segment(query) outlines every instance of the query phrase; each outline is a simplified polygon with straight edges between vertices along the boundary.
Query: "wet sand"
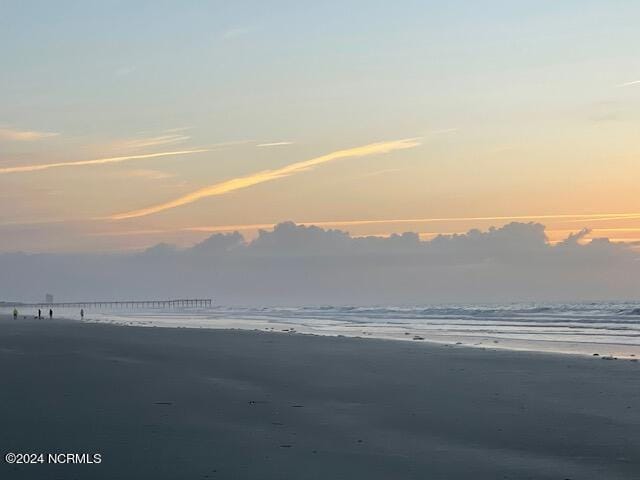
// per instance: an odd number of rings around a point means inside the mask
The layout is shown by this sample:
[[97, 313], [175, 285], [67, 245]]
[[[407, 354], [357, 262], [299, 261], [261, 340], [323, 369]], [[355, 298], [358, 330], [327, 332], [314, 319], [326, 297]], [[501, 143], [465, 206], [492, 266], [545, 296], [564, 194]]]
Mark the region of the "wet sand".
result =
[[0, 316], [0, 452], [49, 452], [102, 453], [100, 465], [0, 465], [0, 479], [104, 479], [125, 478], [148, 479], [536, 479], [640, 479], [640, 363], [632, 361], [440, 346], [432, 344], [243, 331], [127, 327], [58, 320], [15, 320]]

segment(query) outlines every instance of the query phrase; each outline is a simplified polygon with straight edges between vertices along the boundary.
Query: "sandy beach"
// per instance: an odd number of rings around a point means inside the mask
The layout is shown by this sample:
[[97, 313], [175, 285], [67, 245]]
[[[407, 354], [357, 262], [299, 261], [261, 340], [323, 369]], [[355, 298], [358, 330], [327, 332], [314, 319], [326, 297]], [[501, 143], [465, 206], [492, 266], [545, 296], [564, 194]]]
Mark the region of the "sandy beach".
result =
[[492, 479], [636, 479], [640, 477], [640, 363], [624, 360], [476, 349], [407, 342], [244, 331], [128, 327], [55, 320], [16, 320], [0, 317], [1, 426], [0, 445], [2, 454], [52, 452], [101, 453], [102, 462], [88, 465], [9, 465], [2, 461], [0, 479], [104, 479], [125, 478], [148, 479]]

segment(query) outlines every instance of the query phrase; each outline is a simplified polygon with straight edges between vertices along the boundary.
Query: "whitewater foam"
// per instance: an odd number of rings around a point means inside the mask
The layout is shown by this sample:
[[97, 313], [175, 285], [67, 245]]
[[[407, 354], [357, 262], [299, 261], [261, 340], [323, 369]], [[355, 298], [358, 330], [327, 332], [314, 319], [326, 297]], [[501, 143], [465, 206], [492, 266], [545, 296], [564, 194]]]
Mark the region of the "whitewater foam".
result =
[[[577, 304], [442, 305], [406, 307], [320, 306], [286, 307], [219, 307], [189, 310], [105, 311], [86, 310], [86, 321], [124, 325], [163, 327], [246, 329], [278, 332], [388, 339], [406, 341], [425, 341], [493, 349], [497, 348], [591, 355], [614, 356], [621, 358], [640, 358], [640, 307], [635, 303], [581, 303]], [[78, 312], [58, 309], [57, 316], [78, 317]]]

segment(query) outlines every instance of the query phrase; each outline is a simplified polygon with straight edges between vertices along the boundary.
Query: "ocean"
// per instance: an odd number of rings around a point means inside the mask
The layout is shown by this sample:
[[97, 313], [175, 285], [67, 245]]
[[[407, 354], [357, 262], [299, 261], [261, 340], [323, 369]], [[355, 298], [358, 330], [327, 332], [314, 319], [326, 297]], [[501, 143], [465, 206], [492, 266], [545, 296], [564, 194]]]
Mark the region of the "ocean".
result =
[[[248, 329], [293, 334], [307, 334], [372, 338], [417, 342], [437, 342], [453, 346], [536, 351], [624, 358], [640, 358], [640, 304], [629, 302], [609, 303], [590, 303], [557, 304], [441, 305], [394, 307], [390, 306], [313, 306], [283, 307], [244, 307], [216, 306], [209, 309], [157, 310], [86, 310], [85, 321], [123, 325], [155, 327]], [[79, 318], [79, 309], [59, 309], [54, 313], [60, 317]]]

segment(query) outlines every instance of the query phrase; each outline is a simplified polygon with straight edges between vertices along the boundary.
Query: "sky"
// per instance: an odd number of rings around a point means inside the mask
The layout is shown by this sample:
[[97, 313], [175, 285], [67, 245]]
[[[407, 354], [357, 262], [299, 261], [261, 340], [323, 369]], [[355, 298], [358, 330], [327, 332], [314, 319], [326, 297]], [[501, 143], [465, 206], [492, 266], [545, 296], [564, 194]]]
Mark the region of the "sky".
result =
[[422, 239], [519, 222], [542, 222], [551, 245], [586, 227], [592, 229], [580, 241], [603, 237], [631, 244], [640, 241], [640, 201], [638, 196], [640, 119], [639, 3], [635, 1], [430, 1], [222, 2], [168, 1], [40, 2], [0, 0], [0, 252], [92, 253], [141, 251], [162, 241], [187, 248], [215, 233], [239, 230], [248, 240], [282, 220], [343, 230], [354, 237], [412, 231]]

